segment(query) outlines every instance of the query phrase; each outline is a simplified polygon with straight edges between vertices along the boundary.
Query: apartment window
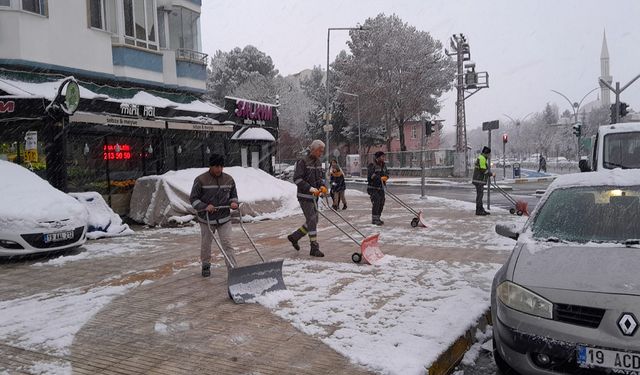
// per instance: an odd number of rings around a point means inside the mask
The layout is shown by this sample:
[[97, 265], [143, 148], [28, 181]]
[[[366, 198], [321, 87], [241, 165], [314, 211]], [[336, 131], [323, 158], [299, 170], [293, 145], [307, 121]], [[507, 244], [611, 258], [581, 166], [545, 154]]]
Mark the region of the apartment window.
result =
[[199, 52], [201, 50], [200, 39], [200, 14], [185, 8], [179, 7], [174, 7], [174, 11], [170, 15], [169, 25], [170, 33], [170, 42], [171, 49], [186, 49]]
[[124, 0], [124, 15], [125, 37], [125, 43], [127, 44], [149, 49], [158, 50], [158, 46], [156, 34], [157, 29], [155, 0]]
[[159, 42], [160, 48], [167, 48], [167, 41], [165, 33], [165, 11], [163, 10], [158, 10], [157, 12], [158, 26], [158, 32]]
[[415, 125], [411, 127], [411, 138], [413, 139], [417, 138], [417, 128]]
[[112, 32], [116, 30], [116, 23], [115, 0], [89, 0], [89, 26], [95, 28]]
[[22, 0], [22, 10], [42, 15], [47, 17], [48, 9], [47, 0]]

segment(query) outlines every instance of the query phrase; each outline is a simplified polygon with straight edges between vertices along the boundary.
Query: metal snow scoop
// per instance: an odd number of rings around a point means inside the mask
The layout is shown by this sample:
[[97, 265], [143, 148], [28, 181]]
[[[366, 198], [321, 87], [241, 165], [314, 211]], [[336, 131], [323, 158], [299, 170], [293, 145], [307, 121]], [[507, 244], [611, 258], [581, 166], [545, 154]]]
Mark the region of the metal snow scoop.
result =
[[378, 261], [384, 257], [384, 253], [380, 250], [378, 240], [379, 242], [379, 233], [374, 235], [366, 236], [358, 229], [346, 219], [337, 211], [332, 208], [328, 203], [323, 200], [324, 205], [344, 221], [364, 239], [360, 242], [329, 218], [321, 211], [317, 210], [320, 215], [334, 226], [354, 242], [360, 247], [360, 252], [354, 252], [351, 257], [352, 261], [355, 263], [360, 263], [363, 258], [369, 264], [376, 265]]
[[383, 187], [385, 194], [392, 198], [393, 200], [401, 206], [406, 209], [415, 216], [410, 223], [413, 228], [418, 227], [419, 225], [423, 227], [427, 227], [427, 224], [423, 216], [422, 209], [421, 211], [417, 211], [401, 199], [395, 194], [390, 191], [385, 187]]
[[[503, 188], [498, 185], [496, 181], [494, 175], [491, 185], [509, 201], [514, 207], [510, 208], [509, 211], [512, 214], [516, 214], [519, 216], [525, 215], [529, 217], [528, 204], [526, 201], [521, 200], [517, 200], [512, 196], [506, 192]], [[491, 183], [491, 178], [490, 181]]]
[[[226, 260], [228, 276], [227, 275], [228, 292], [229, 296], [236, 304], [251, 302], [257, 297], [266, 293], [279, 290], [286, 290], [282, 274], [283, 260], [276, 260], [267, 262], [261, 254], [253, 240], [244, 227], [242, 220], [242, 215], [239, 209], [240, 217], [240, 226], [256, 252], [259, 256], [262, 262], [246, 266], [239, 266], [231, 261], [220, 242], [215, 236], [210, 226], [209, 215], [207, 211], [207, 221], [208, 227], [218, 247]], [[220, 206], [215, 209], [224, 208], [229, 208], [229, 206]]]

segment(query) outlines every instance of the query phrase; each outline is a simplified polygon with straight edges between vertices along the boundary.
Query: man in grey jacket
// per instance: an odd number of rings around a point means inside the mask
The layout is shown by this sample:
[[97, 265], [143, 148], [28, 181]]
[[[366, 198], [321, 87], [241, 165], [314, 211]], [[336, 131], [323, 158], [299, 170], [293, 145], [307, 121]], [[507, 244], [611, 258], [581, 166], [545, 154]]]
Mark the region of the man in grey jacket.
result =
[[[210, 277], [211, 246], [213, 239], [213, 233], [217, 231], [223, 248], [233, 264], [236, 264], [230, 239], [231, 235], [230, 209], [238, 209], [238, 197], [235, 182], [231, 176], [223, 172], [224, 158], [221, 154], [212, 154], [209, 160], [210, 169], [195, 179], [190, 196], [191, 205], [197, 210], [201, 233], [201, 251], [200, 255], [202, 266], [202, 277]], [[207, 228], [210, 223], [211, 229]], [[230, 266], [225, 258], [228, 267]]]
[[318, 221], [317, 202], [318, 196], [327, 193], [327, 189], [323, 178], [324, 176], [322, 165], [320, 159], [324, 152], [325, 144], [319, 140], [314, 140], [309, 147], [309, 153], [303, 158], [297, 161], [295, 168], [293, 179], [297, 187], [297, 197], [305, 218], [305, 224], [299, 228], [287, 237], [296, 250], [301, 250], [298, 241], [307, 234], [309, 236], [310, 244], [310, 256], [321, 257], [325, 255], [320, 251], [317, 239], [317, 225]]

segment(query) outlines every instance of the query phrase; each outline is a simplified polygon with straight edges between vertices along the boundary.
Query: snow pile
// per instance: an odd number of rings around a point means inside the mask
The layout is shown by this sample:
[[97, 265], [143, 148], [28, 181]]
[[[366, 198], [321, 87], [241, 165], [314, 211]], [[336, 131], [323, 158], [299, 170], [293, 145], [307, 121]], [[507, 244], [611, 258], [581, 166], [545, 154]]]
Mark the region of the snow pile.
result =
[[303, 332], [318, 338], [338, 352], [373, 371], [388, 374], [422, 374], [457, 338], [478, 321], [490, 305], [490, 289], [493, 276], [500, 266], [496, 264], [433, 262], [387, 256], [384, 263], [376, 267], [352, 264], [315, 261], [286, 261], [283, 270], [288, 290], [265, 295], [257, 300]]
[[70, 195], [75, 198], [86, 207], [89, 214], [87, 225], [88, 227], [86, 235], [88, 239], [96, 239], [106, 237], [111, 237], [129, 235], [134, 233], [127, 224], [123, 224], [122, 220], [107, 204], [99, 193], [95, 192], [85, 192], [83, 193], [70, 193]]
[[[195, 211], [188, 200], [195, 179], [201, 174], [207, 172], [208, 168], [193, 168], [176, 171], [171, 171], [159, 176], [147, 176], [137, 180], [132, 196], [129, 216], [134, 220], [151, 226], [172, 224], [169, 218], [173, 217], [174, 222], [184, 222], [183, 218], [187, 215], [194, 215]], [[226, 167], [223, 171], [232, 176], [235, 181], [239, 200], [242, 204], [242, 215], [247, 215], [256, 220], [279, 218], [300, 213], [299, 205], [296, 196], [296, 186], [291, 183], [276, 178], [259, 169], [236, 167]]]
[[39, 222], [70, 219], [67, 224], [74, 227], [85, 226], [87, 218], [87, 212], [84, 206], [79, 203], [72, 197], [54, 188], [46, 181], [22, 166], [6, 161], [0, 160], [0, 175], [2, 179], [0, 186], [0, 230], [22, 232], [26, 229], [32, 231], [42, 227]]

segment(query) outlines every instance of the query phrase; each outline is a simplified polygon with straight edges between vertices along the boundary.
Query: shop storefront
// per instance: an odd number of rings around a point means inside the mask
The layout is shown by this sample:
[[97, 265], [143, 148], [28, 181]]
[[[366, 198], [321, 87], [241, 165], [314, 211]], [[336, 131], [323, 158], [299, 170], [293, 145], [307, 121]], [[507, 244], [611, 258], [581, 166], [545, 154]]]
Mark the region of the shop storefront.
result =
[[39, 174], [54, 186], [64, 191], [99, 191], [119, 213], [126, 213], [128, 199], [136, 179], [145, 175], [164, 173], [169, 170], [207, 166], [208, 154], [215, 152], [228, 154], [232, 146], [230, 139], [237, 125], [226, 122], [225, 110], [191, 94], [126, 87], [117, 87], [91, 82], [77, 81], [79, 90], [73, 114], [55, 107], [69, 95], [58, 89], [66, 82], [64, 77], [24, 72], [0, 71], [0, 158], [21, 164]]
[[237, 165], [262, 169], [267, 172], [273, 174], [273, 161], [277, 151], [277, 143], [279, 126], [278, 111], [278, 105], [231, 97], [225, 97], [225, 104], [226, 114], [223, 115], [227, 124], [234, 123], [234, 131], [230, 138], [230, 148], [228, 156], [231, 165]]

